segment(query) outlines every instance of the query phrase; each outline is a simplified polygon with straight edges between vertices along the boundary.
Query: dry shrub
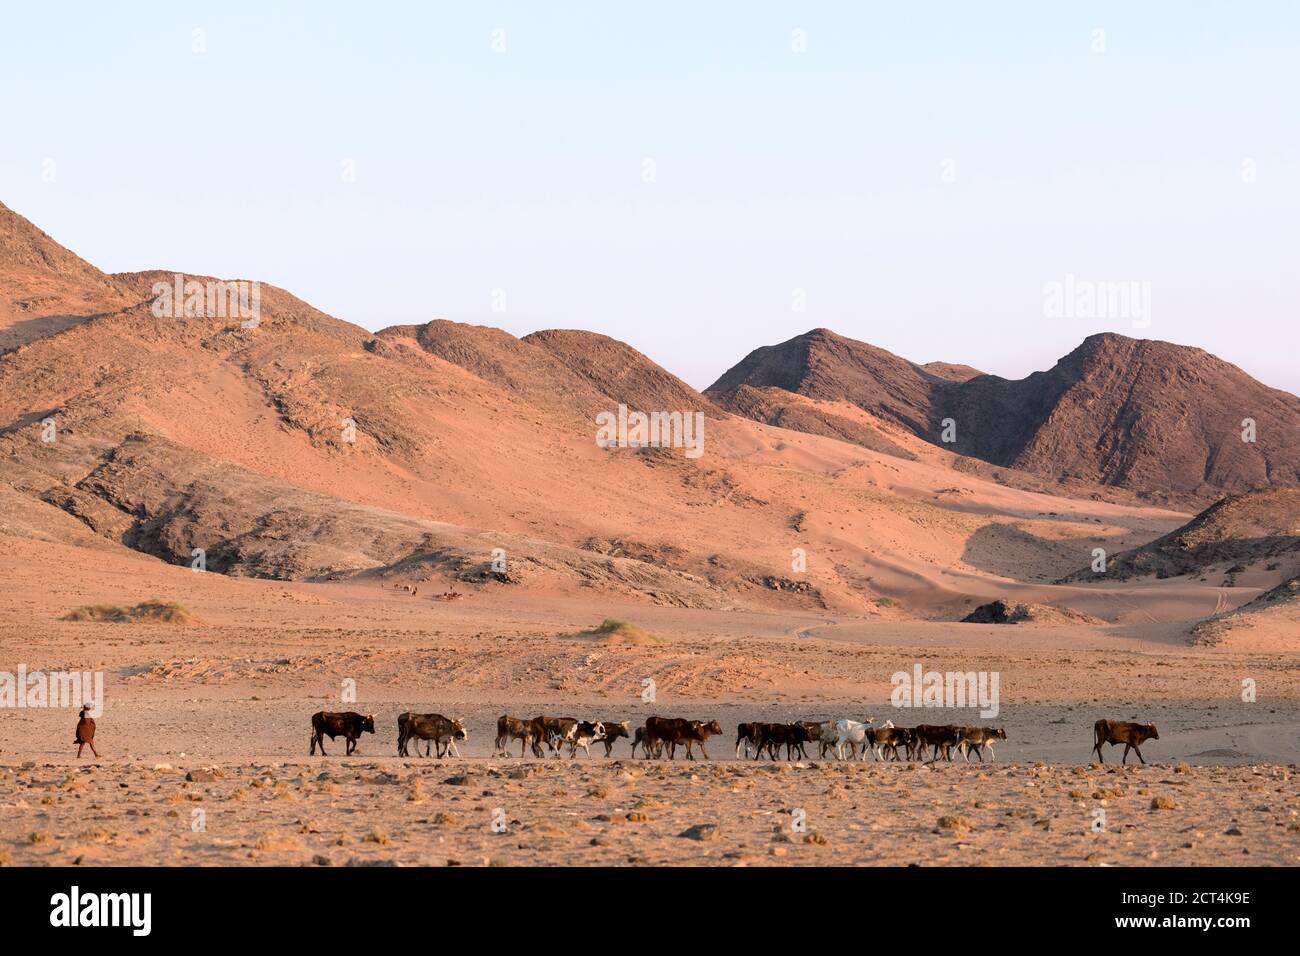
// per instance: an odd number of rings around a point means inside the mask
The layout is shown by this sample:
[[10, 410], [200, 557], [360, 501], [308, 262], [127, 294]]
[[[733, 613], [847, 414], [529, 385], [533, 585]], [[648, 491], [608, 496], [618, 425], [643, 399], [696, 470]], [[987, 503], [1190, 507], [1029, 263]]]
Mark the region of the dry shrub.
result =
[[152, 599], [130, 607], [105, 604], [79, 606], [62, 617], [63, 621], [131, 623], [161, 623], [181, 625], [196, 625], [202, 622], [180, 604]]
[[664, 643], [662, 639], [627, 621], [607, 618], [598, 627], [580, 632], [574, 637], [611, 643], [620, 643], [634, 645], [655, 645]]

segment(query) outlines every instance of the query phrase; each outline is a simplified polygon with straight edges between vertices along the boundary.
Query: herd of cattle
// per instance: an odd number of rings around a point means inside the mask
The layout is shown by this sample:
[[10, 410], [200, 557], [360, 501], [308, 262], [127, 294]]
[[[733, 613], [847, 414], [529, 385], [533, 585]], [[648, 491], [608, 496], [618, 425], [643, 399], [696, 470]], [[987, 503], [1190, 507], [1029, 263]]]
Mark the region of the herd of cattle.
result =
[[[952, 760], [954, 750], [967, 762], [972, 752], [983, 762], [985, 750], [994, 759], [993, 743], [1007, 739], [1005, 729], [949, 725], [898, 727], [888, 720], [876, 727], [873, 719], [859, 721], [846, 719], [784, 723], [743, 722], [737, 726], [736, 756], [757, 759], [765, 754], [776, 761], [784, 749], [785, 759], [808, 758], [807, 746], [816, 745], [823, 760], [833, 751], [837, 759], [865, 759], [870, 752], [875, 760]], [[498, 719], [495, 752], [505, 755], [518, 740], [521, 758], [530, 750], [539, 759], [547, 752], [558, 758], [566, 748], [572, 759], [580, 747], [588, 757], [592, 743], [603, 742], [607, 758], [619, 738], [629, 739], [633, 758], [640, 748], [642, 759], [674, 759], [678, 746], [684, 747], [686, 758], [693, 760], [696, 746], [707, 760], [706, 741], [724, 732], [719, 722], [652, 716], [633, 731], [629, 721], [589, 721], [566, 717], [517, 718], [505, 714]], [[418, 756], [420, 740], [426, 743], [424, 756], [460, 756], [455, 744], [469, 737], [464, 720], [406, 711], [397, 718], [397, 753], [406, 758], [412, 739]], [[325, 754], [324, 738], [345, 737], [347, 755], [352, 755], [362, 733], [375, 733], [374, 716], [352, 712], [332, 713], [322, 711], [313, 715], [310, 755]], [[1103, 764], [1102, 745], [1125, 743], [1124, 764], [1131, 748], [1144, 764], [1139, 746], [1148, 739], [1160, 739], [1154, 725], [1100, 719], [1094, 726], [1094, 750]]]

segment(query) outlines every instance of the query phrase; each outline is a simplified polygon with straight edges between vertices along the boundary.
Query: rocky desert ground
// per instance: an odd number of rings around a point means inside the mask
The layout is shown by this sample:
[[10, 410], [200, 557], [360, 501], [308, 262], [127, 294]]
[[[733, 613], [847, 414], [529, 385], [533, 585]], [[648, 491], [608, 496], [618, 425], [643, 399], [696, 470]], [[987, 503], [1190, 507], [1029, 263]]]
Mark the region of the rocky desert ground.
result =
[[[96, 741], [100, 759], [74, 757], [74, 712], [50, 709], [9, 710], [0, 761], [0, 799], [5, 809], [0, 858], [11, 864], [563, 865], [1052, 864], [1293, 865], [1300, 861], [1300, 802], [1296, 774], [1300, 741], [1300, 672], [1292, 655], [1201, 646], [1141, 629], [1015, 625], [1016, 647], [1008, 651], [1000, 625], [948, 625], [589, 603], [566, 599], [427, 601], [372, 586], [262, 582], [167, 568], [201, 625], [51, 621], [0, 629], [6, 648], [22, 644], [30, 668], [91, 668], [107, 676]], [[1006, 726], [1008, 737], [988, 764], [854, 761], [735, 759], [734, 725], [747, 720], [827, 719], [834, 716]], [[626, 739], [571, 759], [493, 755], [496, 716], [550, 713], [641, 723], [651, 712], [719, 720], [727, 732], [708, 741], [708, 761], [632, 759]], [[915, 665], [999, 672], [1001, 713], [989, 722], [952, 710], [899, 711], [889, 704], [890, 675]], [[396, 757], [396, 715], [408, 709], [461, 717], [471, 731], [457, 758]], [[1118, 766], [1121, 748], [1108, 748], [1104, 767], [1091, 762], [1092, 722], [1099, 716], [1156, 722], [1162, 736], [1143, 746], [1148, 765]], [[334, 741], [327, 756], [307, 757], [312, 712], [354, 708], [377, 719], [352, 758]], [[636, 618], [656, 640], [630, 645], [576, 636], [605, 611]], [[8, 556], [5, 568], [28, 607], [49, 607], [56, 593]], [[93, 590], [124, 571], [101, 564], [81, 578]], [[339, 702], [346, 682], [355, 682], [356, 705]], [[1244, 679], [1255, 681], [1256, 701], [1240, 699]], [[655, 681], [657, 701], [641, 700], [646, 678]]]

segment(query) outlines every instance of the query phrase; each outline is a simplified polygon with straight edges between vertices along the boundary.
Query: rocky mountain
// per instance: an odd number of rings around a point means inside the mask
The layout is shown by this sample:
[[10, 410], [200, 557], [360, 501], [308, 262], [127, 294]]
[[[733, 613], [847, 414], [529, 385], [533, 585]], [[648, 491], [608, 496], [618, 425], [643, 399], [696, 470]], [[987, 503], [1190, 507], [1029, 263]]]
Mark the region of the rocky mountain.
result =
[[135, 300], [114, 280], [56, 242], [21, 216], [0, 203], [0, 352], [11, 349], [40, 336], [78, 323], [91, 316], [116, 311]]
[[[20, 345], [0, 352], [0, 536], [21, 546], [68, 547], [185, 568], [201, 548], [212, 572], [243, 577], [420, 585], [421, 594], [469, 588], [487, 602], [504, 587], [562, 599], [633, 600], [681, 607], [846, 609], [860, 614], [952, 620], [956, 610], [1000, 598], [1047, 603], [1045, 577], [1065, 574], [1098, 534], [1136, 546], [1185, 522], [1184, 514], [1095, 494], [1097, 486], [1058, 481], [944, 452], [917, 437], [943, 389], [971, 387], [991, 377], [952, 365], [917, 366], [847, 341], [804, 349], [825, 388], [814, 398], [774, 384], [738, 386], [727, 396], [743, 417], [721, 408], [624, 342], [581, 331], [549, 330], [518, 338], [498, 329], [442, 321], [396, 326], [377, 333], [331, 316], [271, 284], [260, 284], [260, 320], [159, 309], [171, 273], [156, 270], [105, 276], [14, 215], [0, 268], [12, 301], [31, 303], [30, 289], [47, 288], [63, 321], [26, 325]], [[700, 411], [710, 418], [700, 457], [673, 447], [615, 447], [599, 444], [593, 416], [622, 404], [644, 411]], [[871, 405], [834, 396], [864, 382], [872, 392]], [[228, 285], [210, 277], [185, 276], [203, 286]], [[493, 570], [496, 551], [504, 552], [507, 571]]]
[[[1050, 478], [1122, 487], [1152, 496], [1189, 495], [1205, 500], [1252, 489], [1300, 485], [1300, 397], [1262, 385], [1239, 369], [1199, 349], [1107, 333], [1091, 336], [1051, 369], [1016, 381], [936, 362], [924, 367], [870, 345], [817, 329], [778, 345], [755, 350], [705, 391], [721, 406], [742, 415], [753, 405], [743, 388], [775, 388], [822, 401], [847, 402], [958, 454]], [[760, 420], [774, 419], [769, 409]]]

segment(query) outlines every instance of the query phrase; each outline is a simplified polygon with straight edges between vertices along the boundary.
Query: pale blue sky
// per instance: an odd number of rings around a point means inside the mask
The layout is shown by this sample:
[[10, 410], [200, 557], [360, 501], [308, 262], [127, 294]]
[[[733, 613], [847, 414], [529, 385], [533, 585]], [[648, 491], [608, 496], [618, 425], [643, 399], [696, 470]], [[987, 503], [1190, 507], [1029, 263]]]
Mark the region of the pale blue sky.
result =
[[[700, 388], [753, 349], [823, 325], [919, 361], [961, 361], [1013, 378], [1044, 367], [1101, 328], [1204, 347], [1272, 385], [1300, 393], [1300, 120], [1300, 5], [1289, 3], [882, 3], [239, 3], [10, 4], [0, 32], [0, 199], [84, 257], [110, 271], [162, 268], [263, 280], [285, 287], [330, 313], [373, 329], [441, 317], [499, 326], [519, 335], [544, 327], [583, 327], [625, 340]], [[1152, 323], [1044, 317], [1043, 285], [1066, 277], [1151, 282]], [[492, 312], [492, 289], [505, 289], [507, 312]], [[206, 30], [207, 53], [192, 53], [194, 29]], [[806, 30], [807, 52], [792, 51], [792, 30]], [[807, 311], [792, 311], [792, 290], [806, 290]], [[492, 52], [493, 29], [504, 30], [506, 52]], [[658, 181], [643, 182], [643, 160], [654, 160]], [[342, 181], [343, 161], [355, 160], [356, 182]], [[1092, 52], [1096, 29], [1105, 30], [1105, 53]]]

